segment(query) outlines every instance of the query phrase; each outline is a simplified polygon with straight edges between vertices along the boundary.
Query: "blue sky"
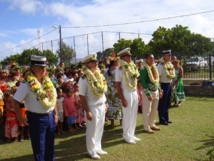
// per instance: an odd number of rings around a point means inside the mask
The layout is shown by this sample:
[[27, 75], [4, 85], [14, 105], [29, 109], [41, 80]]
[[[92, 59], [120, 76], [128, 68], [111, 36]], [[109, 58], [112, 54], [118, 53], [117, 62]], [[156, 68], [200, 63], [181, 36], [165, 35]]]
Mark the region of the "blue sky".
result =
[[[207, 37], [214, 37], [214, 12], [211, 12], [203, 14], [197, 14], [193, 16], [179, 17], [181, 15], [204, 12], [214, 10], [214, 0], [194, 0], [190, 1], [182, 0], [90, 0], [92, 1], [86, 0], [0, 0], [0, 60], [4, 59], [5, 57], [13, 54], [20, 53], [25, 49], [35, 47], [41, 49], [49, 49], [55, 52], [58, 47], [57, 44], [59, 37], [59, 30], [52, 27], [62, 25], [62, 35], [63, 41], [74, 47], [74, 41], [73, 36], [97, 32], [99, 33], [88, 35], [89, 47], [87, 45], [87, 37], [83, 36], [75, 37], [75, 48], [77, 53], [77, 57], [81, 58], [90, 53], [103, 50], [102, 49], [101, 31], [112, 31], [112, 33], [104, 32], [104, 48], [109, 48], [117, 41], [118, 37], [116, 31], [121, 32], [130, 32], [151, 34], [160, 26], [171, 28], [178, 24], [188, 27], [192, 32], [199, 33]], [[115, 26], [99, 26], [101, 25], [136, 22], [147, 20], [164, 18], [178, 16], [178, 18], [157, 21]], [[147, 44], [152, 37], [148, 35], [142, 35], [142, 38]], [[126, 39], [136, 38], [130, 34], [120, 34]], [[90, 26], [93, 25], [100, 27], [86, 28], [72, 28], [75, 26]], [[68, 36], [70, 38], [63, 39]]]

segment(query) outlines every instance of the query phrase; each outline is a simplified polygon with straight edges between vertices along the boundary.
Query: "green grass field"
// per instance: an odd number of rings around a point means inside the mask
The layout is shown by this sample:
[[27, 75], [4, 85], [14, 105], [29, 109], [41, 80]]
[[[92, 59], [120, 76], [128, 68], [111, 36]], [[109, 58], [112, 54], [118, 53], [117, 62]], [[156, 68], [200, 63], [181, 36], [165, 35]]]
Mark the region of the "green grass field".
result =
[[[180, 161], [201, 161], [214, 160], [214, 98], [198, 97], [188, 97], [181, 107], [170, 109], [170, 120], [174, 122], [168, 126], [160, 125], [162, 131], [155, 132], [155, 134], [149, 134], [143, 133], [142, 116], [141, 114], [138, 115], [138, 119], [136, 131], [136, 136], [142, 139], [134, 145], [126, 144], [122, 138], [122, 129], [119, 125], [119, 121], [114, 122], [116, 123], [115, 128], [111, 128], [109, 125], [105, 125], [105, 129], [102, 142], [103, 149], [109, 153], [105, 156], [101, 156], [101, 160], [106, 161]], [[85, 141], [85, 129], [82, 129], [74, 133], [66, 133], [62, 135], [56, 135], [56, 160], [61, 161], [75, 161], [73, 160], [83, 161], [92, 160], [87, 156]], [[29, 139], [23, 142], [7, 143], [0, 143], [0, 160], [9, 161], [33, 161], [31, 146]]]

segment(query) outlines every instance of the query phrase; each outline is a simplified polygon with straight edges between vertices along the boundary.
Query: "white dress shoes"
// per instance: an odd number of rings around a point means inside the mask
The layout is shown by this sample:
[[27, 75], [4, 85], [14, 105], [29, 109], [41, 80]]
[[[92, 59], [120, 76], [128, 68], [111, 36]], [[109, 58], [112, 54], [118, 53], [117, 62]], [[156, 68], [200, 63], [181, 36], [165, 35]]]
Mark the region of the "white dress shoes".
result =
[[134, 136], [131, 138], [135, 141], [141, 141], [141, 139]]
[[129, 144], [136, 144], [136, 142], [132, 139], [124, 139], [126, 143], [127, 142]]
[[97, 150], [96, 153], [100, 155], [106, 155], [109, 154], [105, 151], [101, 150]]
[[92, 151], [92, 152], [89, 153], [89, 156], [92, 158], [98, 160], [96, 159], [100, 159], [100, 157], [97, 153]]

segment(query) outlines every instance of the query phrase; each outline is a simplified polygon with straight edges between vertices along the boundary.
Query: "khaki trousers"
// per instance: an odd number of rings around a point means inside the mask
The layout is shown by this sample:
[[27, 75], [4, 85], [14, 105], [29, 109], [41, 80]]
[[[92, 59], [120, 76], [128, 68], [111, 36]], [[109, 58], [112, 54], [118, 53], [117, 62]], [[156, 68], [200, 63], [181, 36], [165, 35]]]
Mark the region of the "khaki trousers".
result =
[[150, 91], [152, 97], [152, 101], [149, 101], [148, 98], [144, 92], [143, 93], [143, 120], [144, 130], [150, 130], [150, 126], [151, 127], [155, 126], [155, 122], [158, 105], [159, 97], [159, 91], [157, 90], [155, 91]]

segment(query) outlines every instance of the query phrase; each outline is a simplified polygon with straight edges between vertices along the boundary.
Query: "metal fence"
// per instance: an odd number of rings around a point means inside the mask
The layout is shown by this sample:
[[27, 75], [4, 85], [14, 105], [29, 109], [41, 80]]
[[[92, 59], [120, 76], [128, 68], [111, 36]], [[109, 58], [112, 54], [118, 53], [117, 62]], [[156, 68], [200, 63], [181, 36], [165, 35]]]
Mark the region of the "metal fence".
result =
[[181, 66], [183, 67], [184, 73], [184, 79], [195, 80], [212, 80], [214, 76], [214, 57], [210, 54], [206, 54], [198, 56], [200, 55], [195, 56], [181, 57], [180, 60]]

